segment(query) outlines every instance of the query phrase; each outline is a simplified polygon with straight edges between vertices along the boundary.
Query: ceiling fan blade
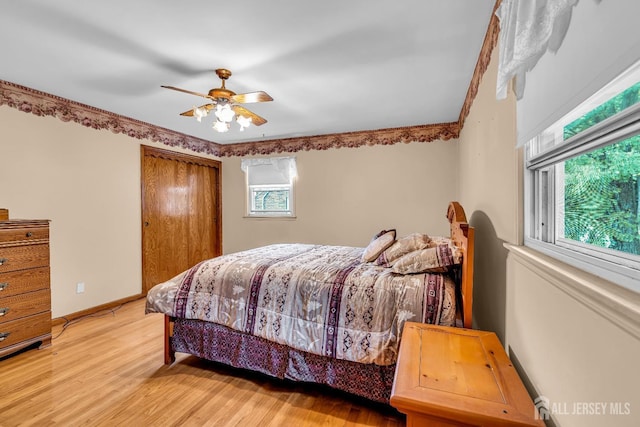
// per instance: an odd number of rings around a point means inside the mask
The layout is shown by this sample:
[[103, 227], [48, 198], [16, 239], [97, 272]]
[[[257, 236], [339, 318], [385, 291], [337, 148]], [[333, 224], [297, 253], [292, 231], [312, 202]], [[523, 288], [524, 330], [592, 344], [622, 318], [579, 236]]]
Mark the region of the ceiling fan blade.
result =
[[171, 86], [167, 86], [163, 85], [161, 87], [186, 93], [190, 94], [207, 98], [211, 98], [209, 95], [196, 92], [183, 89]]
[[230, 98], [232, 102], [241, 103], [249, 103], [262, 102], [273, 101], [273, 98], [264, 91], [258, 91], [254, 92], [247, 93], [234, 95]]
[[[194, 109], [191, 109], [179, 114], [182, 116], [190, 116], [188, 117], [194, 116]], [[197, 108], [203, 108], [207, 110], [207, 112], [208, 112], [215, 107], [215, 104], [206, 104], [199, 107]]]
[[259, 126], [267, 122], [267, 120], [248, 110], [241, 106], [237, 105], [234, 105], [231, 107], [236, 114], [237, 115], [241, 115], [246, 117], [250, 117], [252, 120], [252, 124], [256, 126]]

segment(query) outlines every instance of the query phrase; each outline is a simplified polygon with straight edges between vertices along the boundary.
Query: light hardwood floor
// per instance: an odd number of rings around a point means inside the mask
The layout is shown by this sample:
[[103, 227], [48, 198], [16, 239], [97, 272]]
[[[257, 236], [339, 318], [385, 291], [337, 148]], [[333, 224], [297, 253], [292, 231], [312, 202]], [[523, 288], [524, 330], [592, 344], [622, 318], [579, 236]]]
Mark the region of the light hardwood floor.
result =
[[89, 426], [306, 426], [404, 426], [405, 418], [391, 407], [366, 401], [320, 386], [286, 382], [204, 361], [193, 356], [178, 353], [176, 363], [170, 366], [163, 365], [162, 341], [163, 321], [160, 314], [144, 315], [144, 300], [136, 300], [113, 311], [103, 312], [70, 324], [63, 332], [62, 326], [53, 327], [53, 346], [40, 350], [34, 349], [0, 360], [0, 426], [34, 425]]

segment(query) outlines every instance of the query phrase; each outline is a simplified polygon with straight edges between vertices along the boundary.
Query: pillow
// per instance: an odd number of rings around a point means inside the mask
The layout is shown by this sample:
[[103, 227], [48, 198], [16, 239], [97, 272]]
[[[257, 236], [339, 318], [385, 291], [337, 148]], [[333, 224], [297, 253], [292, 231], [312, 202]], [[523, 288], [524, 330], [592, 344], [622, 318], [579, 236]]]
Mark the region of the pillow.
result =
[[368, 246], [366, 247], [362, 256], [362, 262], [369, 262], [373, 261], [386, 249], [392, 245], [395, 242], [396, 232], [395, 228], [390, 230], [383, 230], [376, 234], [372, 239]]
[[443, 273], [448, 271], [451, 266], [462, 263], [462, 254], [459, 248], [455, 247], [451, 241], [439, 244], [435, 246], [411, 252], [399, 258], [392, 266], [392, 272], [400, 274], [429, 273]]
[[419, 233], [413, 233], [398, 240], [380, 254], [376, 260], [376, 264], [386, 267], [391, 267], [395, 261], [404, 255], [414, 251], [426, 248], [430, 245], [431, 239], [428, 235]]
[[452, 241], [450, 237], [440, 236], [430, 236], [430, 242], [428, 246], [429, 247], [435, 247], [439, 245], [448, 244], [454, 246], [455, 246]]

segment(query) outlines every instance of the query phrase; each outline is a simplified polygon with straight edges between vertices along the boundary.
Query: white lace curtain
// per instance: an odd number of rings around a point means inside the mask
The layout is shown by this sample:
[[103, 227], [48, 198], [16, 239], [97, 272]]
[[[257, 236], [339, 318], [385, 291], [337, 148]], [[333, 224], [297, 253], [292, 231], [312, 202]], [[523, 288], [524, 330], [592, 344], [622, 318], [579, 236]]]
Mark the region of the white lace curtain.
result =
[[256, 185], [290, 184], [292, 178], [297, 176], [296, 157], [272, 157], [270, 158], [256, 158], [242, 159], [241, 168], [248, 175], [249, 185]]
[[499, 49], [499, 58], [496, 97], [503, 100], [506, 96], [509, 82], [515, 77], [514, 91], [518, 99], [522, 98], [525, 85], [525, 74], [534, 67], [540, 58], [548, 50], [555, 53], [559, 48], [568, 28], [571, 18], [572, 8], [579, 0], [503, 0], [496, 12], [500, 22]]

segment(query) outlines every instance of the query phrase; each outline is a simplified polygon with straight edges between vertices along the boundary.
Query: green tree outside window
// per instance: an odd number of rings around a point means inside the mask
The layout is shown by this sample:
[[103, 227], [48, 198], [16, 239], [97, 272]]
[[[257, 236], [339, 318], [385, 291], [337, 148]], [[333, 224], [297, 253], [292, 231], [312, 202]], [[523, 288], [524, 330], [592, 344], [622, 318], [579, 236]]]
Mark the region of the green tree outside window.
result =
[[[630, 138], [576, 157], [566, 161], [564, 165], [565, 181], [564, 195], [565, 201], [565, 238], [602, 247], [640, 255], [640, 134]], [[565, 140], [635, 104], [640, 101], [640, 82], [633, 86], [564, 127], [563, 134]]]

